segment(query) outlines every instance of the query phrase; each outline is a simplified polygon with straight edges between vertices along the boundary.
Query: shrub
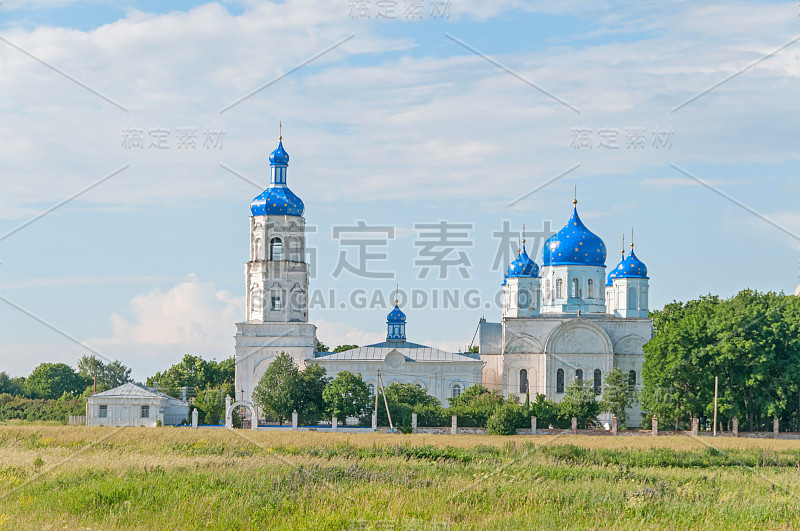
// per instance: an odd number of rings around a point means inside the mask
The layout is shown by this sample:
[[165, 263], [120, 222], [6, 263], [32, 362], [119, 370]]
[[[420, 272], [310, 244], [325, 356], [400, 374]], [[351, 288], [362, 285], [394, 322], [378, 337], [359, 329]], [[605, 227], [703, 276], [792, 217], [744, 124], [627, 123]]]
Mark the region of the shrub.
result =
[[487, 426], [487, 433], [494, 435], [515, 435], [517, 428], [523, 428], [526, 424], [526, 409], [518, 404], [506, 403], [495, 410], [494, 414], [488, 419]]

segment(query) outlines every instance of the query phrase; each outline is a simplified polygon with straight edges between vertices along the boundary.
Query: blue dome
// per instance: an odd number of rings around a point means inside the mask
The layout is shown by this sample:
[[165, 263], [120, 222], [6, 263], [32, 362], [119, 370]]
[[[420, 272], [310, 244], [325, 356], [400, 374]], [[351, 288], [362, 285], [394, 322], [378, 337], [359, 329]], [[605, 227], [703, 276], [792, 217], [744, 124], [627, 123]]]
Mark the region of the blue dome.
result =
[[613, 279], [617, 277], [617, 273], [615, 268], [608, 274], [607, 279], [606, 286], [612, 286], [613, 284]]
[[282, 140], [279, 140], [279, 144], [269, 157], [271, 169], [271, 183], [269, 187], [251, 201], [251, 212], [253, 216], [274, 215], [302, 216], [304, 212], [304, 205], [301, 199], [290, 190], [286, 184], [286, 174], [288, 170], [289, 157], [282, 145]]
[[400, 310], [398, 305], [396, 304], [394, 308], [387, 316], [387, 323], [406, 323], [406, 315]]
[[253, 216], [270, 215], [281, 215], [302, 216], [304, 211], [304, 204], [301, 199], [297, 196], [287, 187], [269, 187], [251, 201], [251, 211]]
[[538, 278], [539, 272], [539, 267], [528, 255], [524, 246], [524, 244], [522, 250], [517, 258], [508, 266], [506, 274], [504, 276], [505, 279], [510, 278], [518, 278], [523, 277], [534, 278]]
[[546, 241], [543, 252], [543, 266], [574, 265], [605, 266], [606, 248], [602, 239], [590, 231], [583, 223], [579, 217], [575, 207], [573, 213], [567, 225]]
[[282, 164], [287, 165], [289, 161], [289, 156], [282, 145], [282, 140], [279, 140], [279, 145], [271, 154], [269, 158], [271, 164]]
[[647, 279], [647, 268], [645, 264], [637, 258], [632, 248], [629, 255], [621, 261], [613, 271], [615, 274], [615, 278], [638, 278]]

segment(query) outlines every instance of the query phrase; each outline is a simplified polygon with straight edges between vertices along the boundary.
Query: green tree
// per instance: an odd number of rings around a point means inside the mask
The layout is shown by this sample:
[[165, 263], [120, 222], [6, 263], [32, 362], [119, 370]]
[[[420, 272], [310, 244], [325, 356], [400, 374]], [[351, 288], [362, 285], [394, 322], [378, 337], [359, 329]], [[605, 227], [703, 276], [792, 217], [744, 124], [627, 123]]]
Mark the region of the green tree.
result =
[[25, 377], [19, 377], [13, 378], [5, 372], [0, 372], [0, 394], [6, 393], [13, 396], [25, 396]]
[[296, 410], [302, 395], [302, 385], [299, 371], [291, 356], [283, 352], [272, 361], [259, 381], [253, 393], [254, 401], [266, 415], [275, 419], [281, 424], [286, 420], [291, 418], [292, 413]]
[[341, 422], [348, 417], [360, 417], [366, 412], [370, 404], [370, 392], [360, 373], [354, 374], [348, 371], [339, 372], [323, 392], [326, 415], [330, 418], [336, 416]]
[[457, 397], [450, 398], [447, 413], [459, 415], [459, 425], [466, 426], [486, 427], [488, 419], [493, 415], [496, 409], [503, 405], [505, 401], [499, 391], [496, 390], [490, 391], [478, 383], [467, 388]]
[[65, 393], [76, 396], [81, 393], [88, 383], [86, 379], [78, 374], [69, 366], [63, 363], [42, 363], [36, 367], [26, 381], [27, 391], [33, 398], [58, 399]]
[[198, 356], [186, 354], [179, 363], [173, 365], [168, 369], [147, 379], [147, 386], [153, 387], [157, 384], [159, 390], [173, 397], [181, 397], [182, 387], [187, 387], [191, 391], [218, 388], [225, 384], [234, 385], [234, 361], [232, 357], [220, 362], [214, 360], [208, 361]]
[[323, 343], [318, 340], [317, 339], [316, 351], [319, 352], [327, 352], [329, 351], [329, 347]]
[[603, 387], [603, 397], [600, 404], [600, 411], [610, 413], [617, 416], [619, 426], [624, 427], [626, 418], [625, 410], [633, 404], [634, 398], [634, 389], [629, 385], [628, 376], [623, 373], [616, 366], [611, 372], [607, 374]]
[[301, 389], [300, 396], [297, 404], [298, 420], [301, 424], [308, 425], [316, 425], [325, 415], [325, 402], [323, 398], [323, 393], [328, 384], [330, 379], [326, 377], [326, 370], [322, 367], [312, 363], [299, 373]]
[[225, 383], [220, 388], [212, 389], [207, 389], [198, 391], [194, 403], [198, 410], [199, 421], [204, 424], [217, 425], [224, 419], [225, 413], [225, 396], [232, 396], [233, 390], [233, 385]]
[[333, 352], [335, 353], [337, 352], [341, 352], [353, 349], [358, 348], [358, 345], [350, 345], [344, 344], [346, 345], [338, 345], [338, 346], [334, 348]]
[[127, 367], [119, 361], [115, 361], [105, 364], [94, 355], [83, 355], [78, 362], [78, 373], [93, 384], [93, 380], [96, 376], [99, 388], [107, 389], [111, 389], [132, 381], [131, 376], [131, 369]]
[[527, 421], [525, 408], [518, 404], [506, 403], [496, 409], [487, 422], [487, 433], [494, 435], [515, 435], [517, 429], [526, 426]]
[[[442, 425], [444, 418], [440, 402], [434, 397], [428, 395], [426, 391], [413, 384], [407, 383], [402, 384], [395, 382], [385, 388], [385, 394], [394, 425], [404, 427], [411, 427], [411, 413], [417, 413], [419, 426]], [[378, 424], [384, 426], [389, 426], [382, 392], [378, 389]]]
[[595, 422], [597, 416], [600, 410], [600, 405], [594, 392], [593, 383], [587, 380], [581, 379], [576, 379], [566, 387], [565, 393], [562, 400], [559, 404], [559, 408], [562, 416], [568, 419], [577, 418], [579, 428], [586, 428], [590, 423]]

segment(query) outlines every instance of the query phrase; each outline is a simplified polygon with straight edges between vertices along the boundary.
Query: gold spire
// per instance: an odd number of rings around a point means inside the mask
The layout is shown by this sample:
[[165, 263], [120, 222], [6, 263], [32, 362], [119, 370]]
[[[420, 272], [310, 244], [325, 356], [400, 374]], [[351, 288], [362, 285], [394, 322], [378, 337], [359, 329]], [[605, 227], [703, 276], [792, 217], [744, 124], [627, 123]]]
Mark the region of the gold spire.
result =
[[279, 121], [279, 142], [282, 141], [282, 123], [283, 122]]
[[622, 251], [621, 249], [622, 258], [624, 259], [625, 252], [624, 235], [623, 233], [622, 240]]
[[521, 250], [520, 235], [518, 235], [518, 257], [521, 253]]
[[575, 184], [574, 197], [573, 201], [573, 205], [576, 206], [578, 202], [577, 199], [577, 184]]
[[634, 241], [633, 235], [634, 237], [634, 230], [632, 226], [631, 233], [631, 241], [630, 246], [632, 251], [633, 251], [634, 245]]
[[523, 224], [522, 233], [522, 243], [524, 247], [525, 241], [525, 224]]
[[399, 301], [398, 296], [399, 287], [399, 283], [397, 285], [396, 283], [396, 288], [395, 303], [397, 307]]

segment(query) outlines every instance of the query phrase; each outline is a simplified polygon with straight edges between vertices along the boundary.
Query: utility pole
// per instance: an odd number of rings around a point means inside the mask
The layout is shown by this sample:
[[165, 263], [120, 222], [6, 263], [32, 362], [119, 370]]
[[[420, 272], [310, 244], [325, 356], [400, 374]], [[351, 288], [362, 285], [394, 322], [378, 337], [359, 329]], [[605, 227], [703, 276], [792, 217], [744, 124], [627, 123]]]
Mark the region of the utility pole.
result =
[[717, 415], [718, 393], [718, 376], [715, 376], [714, 402], [714, 407], [713, 430], [713, 436], [716, 437], [717, 433]]
[[[385, 388], [383, 384], [381, 375], [378, 369], [378, 381], [380, 382], [380, 386], [382, 391], [384, 402], [390, 427], [392, 434], [394, 431], [393, 424], [388, 406], [388, 402], [385, 393]], [[377, 402], [377, 394], [376, 396], [376, 404]]]

